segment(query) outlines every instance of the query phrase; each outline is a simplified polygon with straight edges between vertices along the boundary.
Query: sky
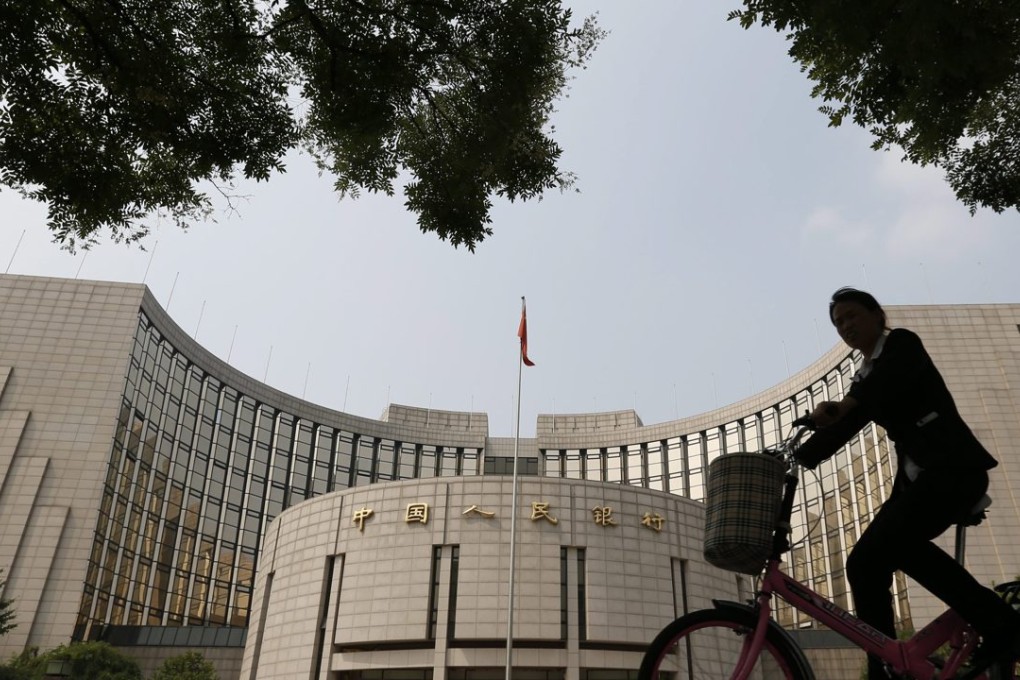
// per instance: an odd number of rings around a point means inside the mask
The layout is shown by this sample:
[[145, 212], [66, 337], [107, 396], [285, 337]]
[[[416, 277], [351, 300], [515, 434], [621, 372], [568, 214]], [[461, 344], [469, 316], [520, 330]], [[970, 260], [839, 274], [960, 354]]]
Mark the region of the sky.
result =
[[182, 329], [235, 368], [271, 386], [325, 407], [377, 419], [389, 403], [488, 414], [490, 436], [514, 436], [517, 427], [518, 341], [521, 296], [527, 296], [530, 366], [522, 373], [519, 434], [534, 437], [537, 414], [635, 410], [646, 425], [697, 415], [752, 396], [807, 366], [839, 341], [827, 318], [827, 301], [834, 289], [848, 284], [870, 290], [884, 305], [1020, 302], [1020, 214], [983, 211], [973, 216], [956, 200], [939, 170], [900, 163], [900, 153], [872, 151], [868, 134], [856, 127], [829, 128], [782, 36], [761, 27], [745, 31], [725, 17], [738, 2], [567, 0], [577, 18], [594, 13], [609, 34], [584, 71], [577, 72], [552, 121], [564, 153], [561, 168], [577, 173], [579, 192], [553, 193], [529, 203], [498, 202], [492, 213], [494, 233], [471, 253], [419, 231], [400, 194], [340, 200], [306, 156], [292, 155], [286, 172], [265, 183], [241, 185], [235, 211], [219, 210], [214, 223], [199, 223], [185, 232], [155, 223], [143, 250], [106, 241], [88, 251], [69, 254], [51, 241], [43, 207], [0, 190], [0, 265], [7, 273], [145, 283]]

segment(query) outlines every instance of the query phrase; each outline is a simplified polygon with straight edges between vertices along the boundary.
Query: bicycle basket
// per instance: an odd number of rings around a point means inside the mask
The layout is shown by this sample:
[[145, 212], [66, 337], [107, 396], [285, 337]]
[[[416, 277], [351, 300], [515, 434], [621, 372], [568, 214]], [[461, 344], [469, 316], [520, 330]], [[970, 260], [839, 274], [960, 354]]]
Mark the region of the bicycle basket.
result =
[[772, 552], [772, 539], [781, 508], [785, 471], [785, 465], [774, 457], [753, 453], [730, 453], [715, 459], [708, 467], [704, 556], [709, 563], [719, 568], [751, 575], [760, 573], [765, 562]]

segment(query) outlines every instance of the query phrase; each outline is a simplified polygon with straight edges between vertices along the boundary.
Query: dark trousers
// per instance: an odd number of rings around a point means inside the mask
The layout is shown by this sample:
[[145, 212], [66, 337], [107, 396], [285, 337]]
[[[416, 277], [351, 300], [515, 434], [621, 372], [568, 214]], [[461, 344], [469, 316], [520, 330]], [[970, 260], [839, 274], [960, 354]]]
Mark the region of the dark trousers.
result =
[[[847, 560], [847, 573], [858, 617], [890, 637], [896, 637], [891, 589], [893, 573], [900, 569], [957, 612], [983, 635], [1007, 625], [1015, 629], [1020, 620], [1009, 606], [991, 590], [981, 585], [953, 558], [931, 541], [965, 517], [986, 491], [988, 483], [987, 471], [979, 470], [925, 470], [912, 483], [900, 484], [863, 533]], [[887, 677], [879, 660], [869, 656], [868, 671], [870, 680]]]

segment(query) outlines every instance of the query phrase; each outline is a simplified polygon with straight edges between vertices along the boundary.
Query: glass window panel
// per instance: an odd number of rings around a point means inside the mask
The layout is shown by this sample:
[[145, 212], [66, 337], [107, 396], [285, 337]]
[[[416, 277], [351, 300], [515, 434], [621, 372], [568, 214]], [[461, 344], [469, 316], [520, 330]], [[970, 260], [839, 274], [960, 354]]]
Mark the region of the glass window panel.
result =
[[666, 491], [665, 478], [664, 452], [666, 449], [666, 442], [658, 441], [647, 443], [645, 455], [646, 456], [648, 475], [648, 487], [655, 490]]
[[202, 525], [201, 530], [208, 535], [215, 535], [220, 524], [220, 514], [222, 506], [215, 500], [209, 498], [202, 518]]
[[290, 482], [289, 478], [292, 462], [292, 450], [293, 442], [292, 438], [294, 425], [293, 418], [286, 414], [281, 414], [278, 419], [277, 426], [278, 430], [276, 434], [272, 468], [270, 474], [273, 481], [287, 486]]
[[688, 437], [686, 449], [687, 483], [689, 487], [689, 497], [695, 500], [704, 500], [705, 447], [700, 433]]
[[559, 450], [546, 450], [542, 452], [545, 464], [545, 476], [556, 477], [562, 477], [564, 469], [563, 464], [563, 460], [564, 452]]
[[585, 479], [593, 481], [605, 481], [603, 466], [603, 458], [602, 451], [598, 449], [585, 451]]
[[714, 428], [704, 433], [705, 451], [707, 455], [707, 463], [710, 463], [723, 453], [722, 446], [722, 440], [721, 433], [719, 429]]
[[763, 447], [760, 424], [759, 423], [760, 414], [755, 414], [744, 419], [742, 425], [744, 442], [747, 450], [754, 451], [760, 451]]
[[474, 476], [479, 474], [478, 468], [481, 457], [481, 449], [463, 449], [459, 455], [461, 460], [459, 474], [463, 476]]
[[[646, 445], [633, 445], [622, 447], [621, 452], [626, 456], [627, 482], [632, 485], [637, 486], [647, 486], [647, 481], [644, 468], [645, 468], [644, 462]], [[654, 446], [658, 446], [657, 441]]]
[[679, 495], [688, 495], [686, 456], [684, 440], [679, 437], [666, 439], [665, 466], [664, 474], [668, 477], [668, 490], [672, 493]]
[[458, 471], [457, 469], [459, 458], [457, 450], [453, 449], [443, 449], [441, 457], [441, 465], [440, 476], [456, 476]]
[[354, 483], [359, 486], [371, 483], [375, 478], [375, 464], [378, 448], [378, 442], [374, 437], [366, 436], [361, 436], [358, 441], [356, 461], [355, 478]]
[[308, 458], [301, 456], [297, 456], [293, 462], [293, 467], [290, 484], [293, 493], [299, 495], [302, 499], [306, 497], [308, 493], [311, 465], [312, 461]]
[[747, 450], [743, 437], [743, 432], [739, 422], [732, 422], [724, 425], [724, 438], [723, 443], [725, 452], [738, 452]]
[[[666, 469], [664, 456], [669, 449], [669, 441], [656, 441], [647, 443], [646, 453], [649, 477], [656, 476], [661, 477], [664, 473]], [[670, 440], [674, 442], [679, 440]]]
[[226, 621], [229, 592], [229, 588], [226, 583], [216, 582], [213, 589], [213, 593], [211, 601], [208, 619], [211, 624], [222, 624]]
[[159, 432], [154, 423], [150, 421], [143, 436], [139, 453], [141, 461], [147, 465], [151, 465], [155, 457], [156, 444]]
[[192, 466], [193, 478], [192, 488], [202, 488], [204, 479], [207, 475], [209, 466], [207, 460], [200, 457], [196, 456]]
[[331, 428], [319, 427], [316, 431], [313, 445], [314, 449], [314, 462], [312, 468], [312, 477], [311, 492], [314, 497], [329, 492], [332, 480], [333, 438], [334, 434]]
[[313, 423], [307, 420], [299, 420], [297, 428], [297, 445], [295, 449], [296, 455], [311, 456], [312, 450], [314, 430]]
[[197, 366], [191, 365], [187, 373], [187, 377], [185, 385], [185, 405], [198, 413], [204, 376], [202, 372]]
[[224, 524], [220, 528], [222, 540], [226, 542], [234, 543], [238, 540], [239, 530], [236, 525]]
[[400, 443], [397, 445], [399, 450], [398, 454], [399, 458], [398, 479], [412, 479], [415, 475], [415, 462], [416, 448], [414, 444]]
[[115, 440], [117, 443], [124, 444], [126, 440], [128, 431], [133, 415], [133, 407], [128, 399], [124, 398], [121, 403], [115, 435]]
[[618, 483], [623, 482], [621, 449], [615, 447], [607, 450], [606, 455], [606, 481]]
[[272, 435], [275, 419], [275, 412], [270, 408], [264, 405], [259, 405], [256, 413], [255, 432], [255, 439], [257, 443], [264, 446], [268, 449], [272, 440]]
[[422, 445], [421, 450], [421, 461], [419, 474], [421, 478], [436, 477], [437, 453], [436, 447], [429, 445]]
[[571, 479], [583, 479], [582, 464], [582, 452], [578, 450], [566, 450], [564, 453], [564, 476]]
[[387, 440], [381, 440], [378, 447], [378, 481], [385, 481], [396, 479], [396, 467], [395, 463], [397, 454], [395, 442]]
[[289, 414], [281, 413], [278, 416], [276, 426], [277, 430], [276, 435], [276, 449], [290, 455], [292, 448], [295, 427], [296, 425], [294, 417]]
[[224, 426], [232, 428], [237, 412], [237, 408], [239, 396], [236, 391], [228, 386], [224, 386], [221, 390], [221, 398], [219, 404], [218, 422]]
[[310, 490], [311, 496], [319, 496], [329, 492], [330, 488], [330, 469], [328, 461], [316, 461], [313, 470], [313, 475]]
[[347, 488], [350, 482], [350, 473], [352, 468], [354, 457], [354, 435], [347, 432], [340, 432], [337, 441], [336, 464], [335, 469], [334, 488], [340, 489]]
[[230, 626], [243, 627], [247, 625], [248, 617], [248, 609], [250, 598], [250, 593], [241, 591], [236, 594], [235, 601], [235, 605], [232, 610]]
[[208, 495], [217, 498], [222, 498], [224, 494], [224, 490], [227, 477], [227, 468], [217, 463], [215, 463], [210, 466], [209, 481], [207, 491]]
[[252, 437], [256, 418], [256, 412], [257, 406], [249, 397], [241, 395], [239, 398], [237, 424], [237, 433], [249, 439]]
[[265, 480], [253, 477], [249, 483], [249, 494], [250, 504], [257, 507], [265, 496], [266, 484]]

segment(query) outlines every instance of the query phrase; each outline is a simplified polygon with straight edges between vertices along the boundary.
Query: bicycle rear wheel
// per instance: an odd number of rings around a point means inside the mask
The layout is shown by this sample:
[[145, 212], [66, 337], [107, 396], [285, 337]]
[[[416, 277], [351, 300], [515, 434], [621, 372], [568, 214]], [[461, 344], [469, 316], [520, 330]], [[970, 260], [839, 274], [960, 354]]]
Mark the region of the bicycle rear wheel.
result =
[[[729, 680], [736, 669], [745, 649], [749, 644], [757, 621], [753, 611], [726, 608], [697, 611], [677, 619], [661, 631], [650, 645], [644, 657], [639, 671], [638, 680]], [[777, 631], [770, 628], [749, 678], [753, 680], [811, 680], [814, 676], [787, 642]]]

